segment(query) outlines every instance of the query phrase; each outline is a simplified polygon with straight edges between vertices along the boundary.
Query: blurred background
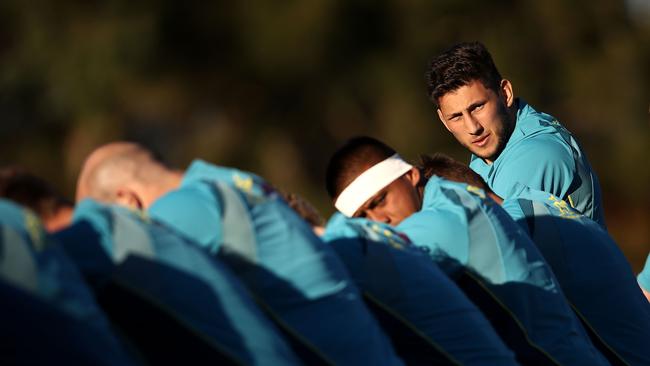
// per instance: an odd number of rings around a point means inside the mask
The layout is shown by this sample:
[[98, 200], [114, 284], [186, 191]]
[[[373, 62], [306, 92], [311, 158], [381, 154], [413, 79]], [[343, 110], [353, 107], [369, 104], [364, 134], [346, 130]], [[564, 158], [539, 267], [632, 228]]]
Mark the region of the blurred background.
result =
[[554, 115], [577, 136], [601, 180], [608, 227], [637, 272], [650, 249], [650, 18], [649, 0], [495, 1], [445, 0], [309, 0], [249, 1], [83, 0], [36, 1], [3, 0], [0, 4], [0, 165], [19, 164], [46, 178], [72, 199], [75, 181], [84, 157], [97, 145], [120, 138], [148, 144], [176, 166], [184, 167], [195, 157], [256, 172], [284, 190], [297, 192], [312, 202], [327, 216], [333, 212], [324, 188], [324, 169], [329, 157], [339, 144], [353, 135], [368, 134], [386, 141], [411, 160], [421, 153], [443, 151], [465, 162], [470, 157], [443, 128], [426, 96], [423, 76], [428, 59], [459, 41], [480, 40], [488, 46], [503, 76], [513, 81], [515, 91], [537, 109]]

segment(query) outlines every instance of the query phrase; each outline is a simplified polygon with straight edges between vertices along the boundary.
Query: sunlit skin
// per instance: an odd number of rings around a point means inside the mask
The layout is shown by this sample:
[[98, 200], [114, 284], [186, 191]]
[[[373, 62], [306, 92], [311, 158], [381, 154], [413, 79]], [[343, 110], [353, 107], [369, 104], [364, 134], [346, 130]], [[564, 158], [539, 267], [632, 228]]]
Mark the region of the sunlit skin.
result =
[[645, 289], [641, 288], [643, 292], [643, 293], [649, 302], [650, 302], [650, 292], [646, 291]]
[[60, 208], [53, 214], [45, 217], [41, 217], [43, 224], [47, 232], [53, 233], [63, 229], [70, 225], [73, 215], [74, 207], [69, 207], [65, 206]]
[[371, 220], [385, 223], [393, 226], [397, 225], [403, 220], [414, 213], [420, 210], [422, 198], [421, 191], [418, 187], [420, 179], [420, 172], [415, 168], [413, 168], [380, 191], [364, 203], [354, 215], [356, 217], [365, 217]]
[[511, 83], [505, 79], [501, 81], [498, 93], [484, 86], [482, 82], [477, 80], [446, 94], [439, 98], [438, 116], [445, 126], [459, 142], [474, 154], [490, 164], [496, 159], [505, 146], [514, 128], [515, 122], [514, 98]]

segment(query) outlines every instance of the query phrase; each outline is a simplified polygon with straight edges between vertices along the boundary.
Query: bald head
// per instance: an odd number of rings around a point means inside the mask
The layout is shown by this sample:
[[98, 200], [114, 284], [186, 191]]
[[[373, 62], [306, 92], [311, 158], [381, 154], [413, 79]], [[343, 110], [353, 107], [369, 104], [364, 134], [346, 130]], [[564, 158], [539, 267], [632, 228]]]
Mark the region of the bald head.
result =
[[91, 198], [101, 202], [121, 204], [141, 208], [146, 208], [158, 197], [177, 186], [180, 181], [179, 173], [169, 169], [156, 158], [151, 151], [137, 144], [128, 142], [114, 142], [100, 147], [91, 153], [83, 164], [77, 184], [76, 200]]

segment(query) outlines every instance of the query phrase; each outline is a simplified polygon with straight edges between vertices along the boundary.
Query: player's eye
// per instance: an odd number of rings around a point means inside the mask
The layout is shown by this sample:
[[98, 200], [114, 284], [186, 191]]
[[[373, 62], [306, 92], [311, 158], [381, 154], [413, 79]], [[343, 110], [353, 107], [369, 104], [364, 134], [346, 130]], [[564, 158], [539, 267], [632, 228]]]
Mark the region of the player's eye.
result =
[[375, 204], [372, 206], [376, 207], [383, 204], [385, 201], [386, 194], [384, 191], [373, 203]]
[[471, 109], [472, 114], [474, 112], [476, 112], [481, 111], [483, 108], [485, 104], [486, 103], [481, 103], [476, 105]]

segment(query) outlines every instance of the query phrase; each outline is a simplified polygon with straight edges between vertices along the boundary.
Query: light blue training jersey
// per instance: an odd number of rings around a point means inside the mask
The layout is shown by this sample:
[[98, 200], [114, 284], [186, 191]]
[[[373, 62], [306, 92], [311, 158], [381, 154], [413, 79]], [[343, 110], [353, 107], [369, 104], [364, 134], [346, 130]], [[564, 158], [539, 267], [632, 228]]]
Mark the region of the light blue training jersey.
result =
[[502, 206], [531, 237], [553, 270], [563, 291], [576, 311], [598, 336], [620, 357], [633, 366], [650, 364], [650, 306], [637, 285], [633, 272], [625, 257], [608, 233], [595, 222], [573, 209], [565, 202], [550, 194], [522, 186], [516, 186], [509, 199], [505, 199]]
[[89, 276], [97, 278], [115, 276], [133, 289], [161, 304], [181, 320], [184, 325], [204, 338], [210, 339], [210, 343], [230, 358], [244, 364], [269, 365], [300, 363], [273, 324], [263, 315], [238, 279], [222, 264], [197, 245], [179, 235], [171, 229], [152, 220], [143, 212], [116, 206], [104, 205], [91, 200], [83, 200], [75, 209], [72, 226], [57, 235], [65, 248]]
[[[69, 335], [72, 340], [77, 333], [95, 337], [95, 345], [69, 344], [70, 347], [86, 347], [97, 357], [94, 362], [109, 364], [130, 364], [129, 358], [115, 335], [105, 315], [96, 302], [92, 293], [76, 267], [55, 241], [47, 235], [38, 217], [29, 210], [4, 199], [0, 199], [0, 280], [25, 292], [25, 302], [30, 294], [56, 310], [43, 309], [43, 316], [54, 316], [58, 312], [65, 314], [56, 322], [63, 321], [70, 331]], [[29, 322], [40, 318], [41, 314], [17, 314], [3, 314], [13, 317], [22, 317], [27, 327]], [[46, 344], [33, 344], [33, 352], [45, 352]], [[50, 324], [35, 324], [34, 329], [35, 333], [42, 327], [48, 327]], [[27, 307], [44, 308], [37, 301]]]
[[552, 116], [536, 111], [522, 99], [516, 99], [518, 105], [515, 127], [504, 149], [491, 165], [473, 154], [469, 166], [480, 175], [497, 195], [506, 199], [515, 184], [519, 184], [550, 193], [568, 202], [577, 210], [605, 227], [605, 222], [599, 181], [586, 156], [573, 136]]
[[243, 171], [215, 166], [202, 161], [194, 161], [186, 172], [179, 189], [171, 192], [154, 202], [149, 211], [152, 216], [166, 223], [225, 260], [249, 288], [279, 319], [334, 364], [350, 365], [365, 364], [385, 365], [401, 364], [389, 341], [363, 303], [359, 293], [335, 253], [314, 234], [308, 224], [301, 219], [267, 183], [257, 176]]
[[644, 266], [643, 270], [638, 274], [637, 279], [639, 284], [646, 292], [650, 292], [650, 254], [649, 254]]
[[426, 253], [411, 244], [408, 238], [390, 226], [360, 218], [348, 218], [338, 212], [328, 222], [323, 239], [334, 248], [360, 289], [406, 322], [429, 341], [432, 346], [440, 350], [451, 359], [463, 365], [512, 365], [517, 364], [511, 351], [505, 346], [488, 321], [478, 309], [465, 295], [438, 267]]
[[498, 204], [486, 197], [483, 191], [467, 184], [448, 181], [433, 175], [425, 186], [421, 210], [408, 217], [397, 226], [397, 230], [406, 234], [416, 245], [428, 248], [431, 253], [442, 252], [482, 276], [487, 289], [505, 305], [525, 330], [530, 340], [562, 364], [607, 364], [594, 348], [566, 301], [551, 270], [536, 247], [524, 232]]

